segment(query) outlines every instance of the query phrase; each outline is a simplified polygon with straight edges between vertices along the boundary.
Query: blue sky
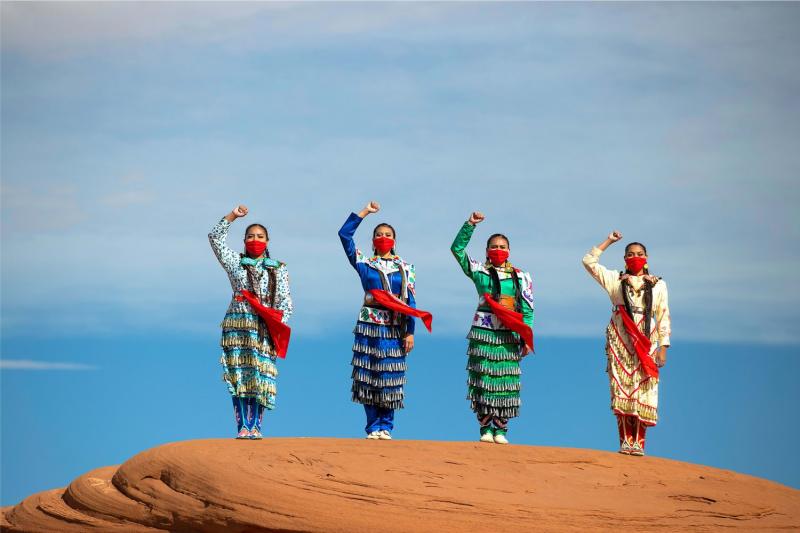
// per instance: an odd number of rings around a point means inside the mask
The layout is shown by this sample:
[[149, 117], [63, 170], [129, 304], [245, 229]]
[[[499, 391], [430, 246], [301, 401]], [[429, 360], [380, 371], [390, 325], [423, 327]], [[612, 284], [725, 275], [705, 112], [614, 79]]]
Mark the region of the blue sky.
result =
[[[434, 335], [454, 339], [464, 334], [474, 295], [448, 252], [450, 241], [469, 212], [478, 208], [488, 215], [470, 251], [481, 254], [481, 240], [497, 230], [510, 236], [513, 261], [534, 273], [537, 336], [599, 340], [609, 313], [606, 297], [579, 266], [582, 254], [614, 228], [649, 247], [652, 269], [669, 282], [675, 358], [681, 343], [769, 344], [782, 354], [798, 345], [799, 256], [800, 92], [800, 7], [794, 4], [580, 3], [302, 3], [2, 3], [2, 296], [3, 376], [38, 375], [24, 363], [111, 367], [116, 363], [93, 360], [79, 351], [41, 350], [30, 338], [93, 343], [130, 335], [166, 339], [164, 350], [181, 350], [182, 342], [214, 336], [229, 296], [229, 285], [206, 243], [207, 230], [237, 203], [250, 205], [250, 218], [270, 227], [272, 254], [289, 264], [295, 301], [294, 338], [318, 341], [350, 330], [360, 297], [358, 283], [341, 250], [335, 233], [349, 212], [376, 198], [385, 208], [376, 219], [390, 221], [398, 231], [398, 252], [417, 265], [419, 305], [435, 313]], [[610, 267], [621, 265], [621, 250], [612, 249], [603, 260]]]
[[[3, 4], [2, 105], [3, 279], [2, 330], [7, 336], [37, 331], [114, 333], [119, 327], [200, 331], [217, 318], [228, 288], [203, 239], [209, 227], [239, 201], [251, 205], [251, 218], [271, 227], [273, 254], [290, 264], [298, 306], [295, 327], [304, 334], [323, 334], [341, 313], [348, 317], [357, 283], [347, 271], [334, 233], [349, 212], [373, 197], [384, 204], [384, 218], [398, 227], [400, 251], [418, 266], [421, 303], [436, 311], [438, 331], [462, 331], [464, 309], [473, 303], [447, 251], [454, 232], [472, 209], [483, 209], [488, 218], [475, 240], [499, 230], [511, 236], [514, 260], [535, 274], [540, 331], [560, 335], [594, 336], [606, 319], [607, 304], [579, 266], [581, 255], [614, 228], [650, 247], [653, 268], [668, 281], [675, 307], [675, 339], [798, 342], [797, 309], [800, 281], [791, 274], [798, 257], [798, 134], [800, 129], [798, 7], [791, 4], [233, 4]], [[31, 259], [43, 251], [58, 258], [58, 267]], [[605, 263], [619, 267], [621, 253], [613, 250]], [[40, 312], [45, 297], [53, 313]]]

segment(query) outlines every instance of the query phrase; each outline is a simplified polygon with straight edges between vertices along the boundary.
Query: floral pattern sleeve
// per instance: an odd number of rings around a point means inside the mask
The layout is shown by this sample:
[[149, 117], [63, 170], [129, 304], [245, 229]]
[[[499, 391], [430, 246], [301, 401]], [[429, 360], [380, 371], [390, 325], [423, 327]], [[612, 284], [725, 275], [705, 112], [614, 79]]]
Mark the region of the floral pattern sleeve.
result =
[[291, 297], [289, 285], [289, 279], [288, 270], [285, 264], [282, 264], [277, 270], [277, 280], [275, 298], [275, 308], [283, 311], [282, 323], [287, 323], [293, 312], [293, 303]]
[[[413, 264], [406, 264], [405, 266], [407, 274], [407, 295], [408, 299], [407, 303], [411, 308], [417, 308], [415, 296], [415, 281], [416, 277], [415, 272], [415, 268]], [[408, 316], [406, 322], [406, 333], [410, 335], [414, 335], [416, 322], [414, 317]]]
[[212, 249], [219, 262], [228, 274], [232, 274], [239, 268], [240, 258], [239, 254], [227, 246], [226, 240], [231, 223], [223, 217], [211, 230], [208, 236]]

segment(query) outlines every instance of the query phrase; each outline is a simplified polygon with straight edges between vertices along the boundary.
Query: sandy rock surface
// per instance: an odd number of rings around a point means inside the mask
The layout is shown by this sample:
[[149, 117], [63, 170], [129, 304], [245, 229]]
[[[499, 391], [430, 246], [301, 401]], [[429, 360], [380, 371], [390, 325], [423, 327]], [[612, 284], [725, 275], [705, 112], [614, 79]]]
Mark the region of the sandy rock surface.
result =
[[55, 489], [32, 495], [17, 505], [1, 509], [0, 522], [4, 531], [59, 532], [115, 531], [238, 532], [305, 531], [344, 532], [378, 530], [386, 532], [479, 530], [489, 524], [504, 523], [502, 530], [529, 531], [566, 531], [606, 529], [709, 531], [730, 528], [745, 530], [800, 529], [800, 491], [776, 483], [724, 470], [651, 457], [637, 458], [591, 450], [454, 442], [349, 440], [345, 439], [272, 439], [245, 441], [215, 439], [171, 443], [138, 454], [120, 466], [98, 468], [75, 479], [66, 489]]

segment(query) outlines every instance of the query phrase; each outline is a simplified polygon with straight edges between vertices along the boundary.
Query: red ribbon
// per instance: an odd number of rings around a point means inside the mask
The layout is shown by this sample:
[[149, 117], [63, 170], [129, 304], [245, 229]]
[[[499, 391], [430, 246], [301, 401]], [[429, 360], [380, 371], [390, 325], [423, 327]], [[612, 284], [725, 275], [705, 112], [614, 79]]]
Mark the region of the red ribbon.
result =
[[522, 313], [511, 310], [505, 307], [493, 299], [489, 293], [484, 293], [484, 298], [494, 314], [498, 317], [503, 325], [514, 332], [518, 333], [527, 346], [533, 351], [534, 347], [533, 332], [531, 328], [524, 322]]
[[617, 306], [617, 312], [621, 317], [623, 324], [625, 330], [631, 340], [634, 349], [643, 369], [647, 376], [657, 378], [659, 375], [659, 370], [650, 354], [651, 346], [651, 341], [639, 330], [634, 321], [628, 314], [624, 305]]
[[431, 332], [432, 317], [431, 313], [408, 306], [388, 291], [379, 289], [371, 289], [369, 292], [377, 303], [390, 310], [406, 315], [420, 318], [429, 332]]
[[264, 322], [270, 335], [278, 357], [285, 359], [291, 332], [291, 328], [282, 322], [283, 311], [264, 306], [254, 294], [246, 290], [241, 290], [241, 296], [234, 297], [238, 301], [247, 301]]

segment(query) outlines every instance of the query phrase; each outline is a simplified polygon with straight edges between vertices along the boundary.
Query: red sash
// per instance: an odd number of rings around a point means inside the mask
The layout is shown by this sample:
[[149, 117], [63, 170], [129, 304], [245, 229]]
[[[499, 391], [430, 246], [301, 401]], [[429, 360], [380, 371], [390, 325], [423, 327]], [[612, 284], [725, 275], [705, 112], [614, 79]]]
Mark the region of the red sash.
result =
[[388, 291], [379, 289], [371, 289], [369, 292], [377, 303], [390, 310], [406, 315], [420, 318], [429, 332], [431, 332], [432, 317], [431, 313], [408, 306]]
[[659, 375], [659, 370], [650, 354], [651, 346], [651, 341], [639, 330], [634, 321], [628, 314], [624, 305], [619, 305], [616, 312], [621, 316], [625, 331], [631, 340], [634, 349], [643, 369], [647, 376], [657, 378]]
[[291, 328], [282, 322], [283, 311], [267, 307], [261, 304], [257, 297], [252, 292], [245, 290], [241, 290], [241, 296], [234, 297], [238, 301], [247, 301], [264, 322], [270, 335], [278, 357], [285, 359], [291, 332]]
[[524, 322], [522, 313], [511, 310], [502, 305], [493, 299], [489, 293], [484, 293], [484, 298], [494, 314], [498, 317], [503, 325], [514, 332], [518, 333], [527, 346], [533, 351], [534, 345], [533, 332], [531, 328]]

